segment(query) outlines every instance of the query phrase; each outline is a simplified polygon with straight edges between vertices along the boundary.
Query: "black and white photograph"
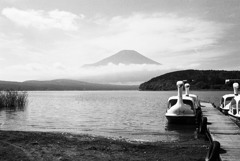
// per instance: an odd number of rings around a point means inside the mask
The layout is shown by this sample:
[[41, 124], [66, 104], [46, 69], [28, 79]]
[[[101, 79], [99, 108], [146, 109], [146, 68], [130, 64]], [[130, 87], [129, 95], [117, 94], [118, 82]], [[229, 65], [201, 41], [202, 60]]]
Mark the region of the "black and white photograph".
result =
[[240, 81], [240, 0], [235, 0], [0, 0], [0, 161], [235, 161], [240, 160], [240, 97], [238, 90]]

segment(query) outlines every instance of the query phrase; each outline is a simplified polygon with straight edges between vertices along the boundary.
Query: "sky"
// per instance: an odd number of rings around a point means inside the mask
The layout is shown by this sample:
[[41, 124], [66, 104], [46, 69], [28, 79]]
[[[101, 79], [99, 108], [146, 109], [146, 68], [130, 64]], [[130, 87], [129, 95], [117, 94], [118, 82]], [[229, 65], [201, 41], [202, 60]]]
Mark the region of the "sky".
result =
[[[172, 71], [188, 69], [212, 70], [240, 70], [240, 60], [239, 56], [240, 46], [240, 0], [234, 0], [118, 0], [0, 0], [0, 80], [16, 81], [35, 80], [45, 80], [61, 78], [70, 78], [75, 79], [86, 76], [97, 75], [101, 73], [122, 73], [131, 70], [138, 72], [144, 71], [155, 72], [156, 76], [168, 71]], [[92, 69], [84, 69], [81, 65], [94, 63], [102, 59], [112, 55], [121, 50], [134, 50], [149, 58], [162, 64], [161, 66], [147, 65], [133, 65], [127, 66], [122, 64], [118, 65], [110, 64], [104, 68]]]

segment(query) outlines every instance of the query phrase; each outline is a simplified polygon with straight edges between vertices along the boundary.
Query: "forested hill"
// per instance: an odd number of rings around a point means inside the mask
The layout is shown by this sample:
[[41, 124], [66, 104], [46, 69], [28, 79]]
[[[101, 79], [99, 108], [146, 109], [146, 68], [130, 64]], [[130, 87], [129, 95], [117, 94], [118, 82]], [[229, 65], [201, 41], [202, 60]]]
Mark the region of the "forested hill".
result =
[[232, 90], [232, 83], [228, 84], [225, 84], [225, 80], [228, 79], [240, 79], [240, 71], [233, 71], [213, 70], [184, 70], [182, 71], [177, 71], [169, 73], [153, 78], [147, 82], [143, 83], [139, 86], [139, 90], [176, 90], [176, 82], [179, 80], [186, 80], [191, 85], [191, 89], [198, 90]]

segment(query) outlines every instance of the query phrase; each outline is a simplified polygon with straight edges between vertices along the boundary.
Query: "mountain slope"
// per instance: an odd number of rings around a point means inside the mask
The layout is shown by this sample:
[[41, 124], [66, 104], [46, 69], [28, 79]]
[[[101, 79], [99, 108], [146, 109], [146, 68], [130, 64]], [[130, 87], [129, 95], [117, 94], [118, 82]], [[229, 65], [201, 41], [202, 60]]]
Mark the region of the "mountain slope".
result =
[[123, 64], [127, 65], [132, 64], [154, 64], [159, 65], [161, 64], [148, 58], [133, 50], [123, 50], [119, 52], [102, 60], [92, 64], [88, 64], [84, 65], [84, 67], [91, 66], [104, 66], [109, 64], [110, 63], [117, 65], [119, 64]]
[[101, 84], [91, 83], [74, 80], [62, 79], [55, 79], [57, 80], [43, 81], [38, 81], [32, 80], [34, 81], [16, 82], [0, 81], [0, 90], [10, 90], [8, 89], [15, 90], [28, 90], [32, 91], [37, 90], [82, 90], [136, 90], [137, 88], [137, 86], [124, 85], [119, 85]]
[[225, 83], [225, 79], [240, 79], [240, 71], [236, 71], [210, 70], [184, 70], [182, 71], [178, 71], [169, 73], [153, 78], [150, 80], [146, 82], [141, 84], [139, 87], [140, 90], [176, 90], [176, 82], [179, 80], [185, 80], [189, 82], [191, 86], [191, 89], [198, 90], [204, 89], [215, 90], [232, 90], [232, 86], [230, 85], [226, 85]]

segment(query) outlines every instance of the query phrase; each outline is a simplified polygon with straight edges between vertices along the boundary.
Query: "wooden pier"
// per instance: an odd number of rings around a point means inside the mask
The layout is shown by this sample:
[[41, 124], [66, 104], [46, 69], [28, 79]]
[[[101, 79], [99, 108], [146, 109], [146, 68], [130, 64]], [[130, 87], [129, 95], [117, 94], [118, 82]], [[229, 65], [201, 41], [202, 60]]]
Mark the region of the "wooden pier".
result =
[[207, 117], [207, 130], [210, 137], [211, 141], [218, 141], [220, 144], [220, 159], [223, 161], [240, 161], [240, 129], [230, 118], [230, 117], [225, 115], [221, 113], [218, 109], [214, 108], [212, 104], [208, 103], [201, 102], [202, 107], [203, 117]]

